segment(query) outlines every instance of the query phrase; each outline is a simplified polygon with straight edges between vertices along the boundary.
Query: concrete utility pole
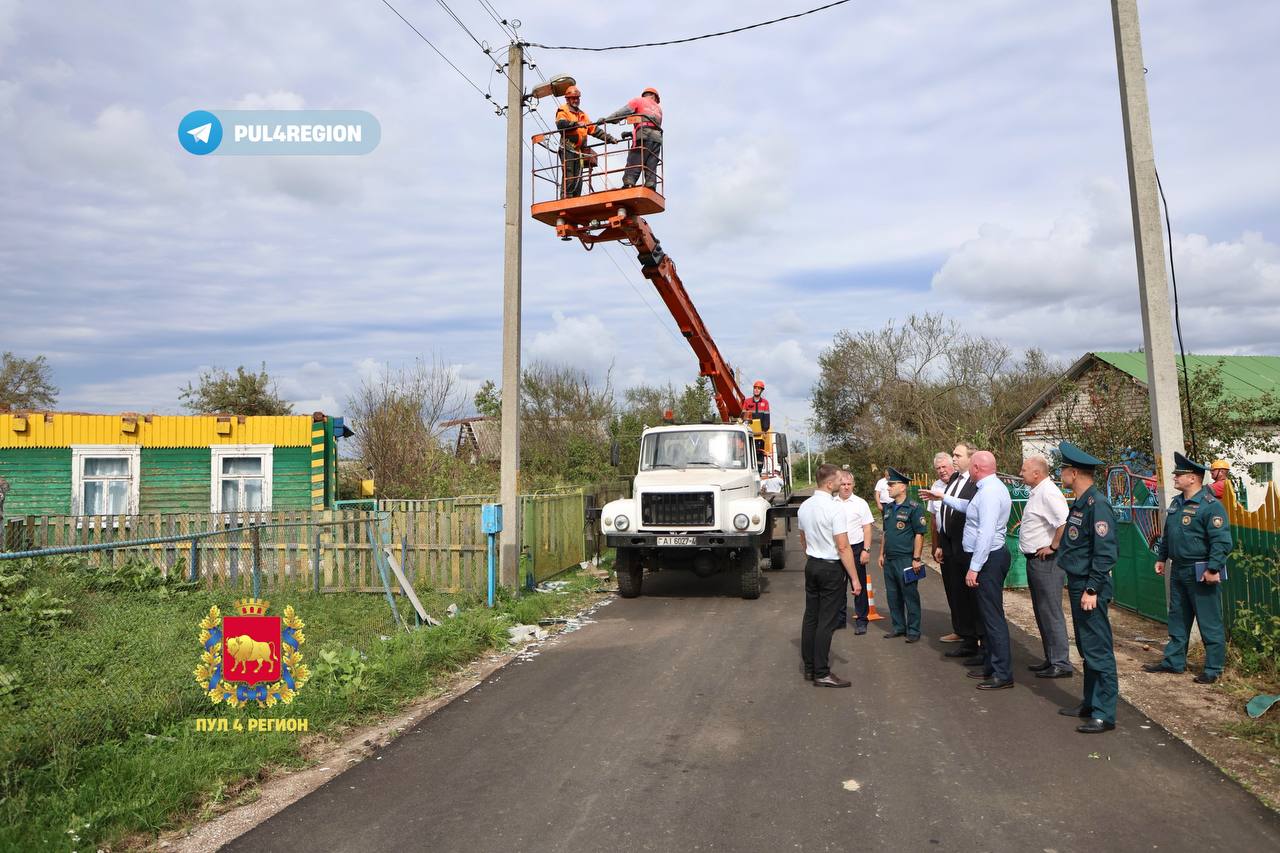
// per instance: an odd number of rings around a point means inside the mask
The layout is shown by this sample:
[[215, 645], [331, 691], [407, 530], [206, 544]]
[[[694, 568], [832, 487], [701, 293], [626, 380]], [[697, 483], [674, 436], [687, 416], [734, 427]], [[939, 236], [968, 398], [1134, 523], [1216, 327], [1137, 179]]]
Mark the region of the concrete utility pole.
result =
[[519, 495], [519, 464], [520, 456], [519, 423], [521, 359], [521, 261], [523, 208], [522, 191], [523, 169], [523, 47], [518, 41], [509, 46], [507, 74], [508, 79], [504, 269], [500, 481], [500, 497], [503, 508], [503, 529], [501, 535], [499, 582], [508, 588], [517, 586], [522, 538], [522, 517]]
[[1160, 506], [1166, 504], [1172, 497], [1173, 453], [1184, 449], [1173, 331], [1152, 137], [1138, 21], [1137, 0], [1112, 0], [1113, 20], [1133, 222], [1147, 370], [1149, 399]]

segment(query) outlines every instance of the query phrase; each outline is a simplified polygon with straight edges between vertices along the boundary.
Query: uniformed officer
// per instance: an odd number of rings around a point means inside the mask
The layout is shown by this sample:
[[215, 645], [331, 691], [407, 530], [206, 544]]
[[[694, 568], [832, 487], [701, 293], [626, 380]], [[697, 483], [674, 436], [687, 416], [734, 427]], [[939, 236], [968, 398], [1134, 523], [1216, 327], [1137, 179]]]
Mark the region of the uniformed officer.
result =
[[1114, 729], [1118, 692], [1118, 680], [1108, 606], [1114, 595], [1111, 575], [1118, 553], [1114, 514], [1110, 503], [1094, 484], [1095, 468], [1104, 463], [1069, 442], [1058, 445], [1062, 458], [1062, 481], [1074, 494], [1059, 550], [1058, 565], [1066, 574], [1077, 648], [1084, 662], [1083, 701], [1076, 707], [1060, 709], [1059, 714], [1087, 718], [1076, 730], [1082, 733], [1100, 733]]
[[918, 643], [921, 633], [921, 606], [917, 582], [907, 582], [904, 576], [906, 569], [920, 571], [923, 536], [927, 529], [926, 514], [923, 505], [907, 498], [909, 478], [890, 466], [886, 471], [891, 501], [884, 518], [884, 527], [878, 564], [883, 573], [892, 628], [883, 638], [895, 638], [905, 635], [907, 643]]
[[1181, 673], [1185, 669], [1187, 647], [1192, 621], [1198, 622], [1205, 649], [1204, 671], [1195, 677], [1195, 683], [1210, 684], [1218, 680], [1225, 663], [1225, 631], [1221, 611], [1220, 582], [1233, 543], [1224, 506], [1203, 483], [1206, 467], [1175, 452], [1174, 487], [1179, 492], [1170, 504], [1154, 570], [1162, 576], [1167, 570], [1170, 576], [1168, 626], [1169, 639], [1161, 663], [1143, 665], [1145, 672]]

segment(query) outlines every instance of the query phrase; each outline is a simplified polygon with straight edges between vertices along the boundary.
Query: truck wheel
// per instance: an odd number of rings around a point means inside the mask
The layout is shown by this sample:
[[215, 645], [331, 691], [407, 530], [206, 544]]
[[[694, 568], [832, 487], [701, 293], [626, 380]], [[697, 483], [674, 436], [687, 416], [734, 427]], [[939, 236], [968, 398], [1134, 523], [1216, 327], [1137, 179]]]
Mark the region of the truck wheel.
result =
[[785, 542], [773, 542], [770, 547], [770, 566], [772, 571], [782, 571], [785, 567]]
[[633, 598], [641, 596], [643, 570], [637, 555], [634, 551], [619, 549], [616, 555], [616, 570], [619, 589], [619, 595], [623, 598]]
[[739, 562], [741, 585], [741, 594], [744, 599], [757, 599], [761, 592], [761, 584], [760, 555], [757, 547], [751, 547], [740, 552]]

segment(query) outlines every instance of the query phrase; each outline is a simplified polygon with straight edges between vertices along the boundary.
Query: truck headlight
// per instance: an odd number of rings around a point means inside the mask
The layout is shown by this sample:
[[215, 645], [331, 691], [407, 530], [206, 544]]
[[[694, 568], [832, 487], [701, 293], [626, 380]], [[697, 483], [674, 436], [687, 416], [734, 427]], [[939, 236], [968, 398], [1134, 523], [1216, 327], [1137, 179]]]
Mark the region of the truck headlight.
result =
[[617, 515], [614, 520], [614, 526], [617, 531], [625, 531], [629, 529], [629, 519], [624, 515]]
[[737, 513], [733, 519], [733, 524], [736, 529], [740, 531], [745, 530], [749, 527], [750, 521], [749, 517], [743, 513]]

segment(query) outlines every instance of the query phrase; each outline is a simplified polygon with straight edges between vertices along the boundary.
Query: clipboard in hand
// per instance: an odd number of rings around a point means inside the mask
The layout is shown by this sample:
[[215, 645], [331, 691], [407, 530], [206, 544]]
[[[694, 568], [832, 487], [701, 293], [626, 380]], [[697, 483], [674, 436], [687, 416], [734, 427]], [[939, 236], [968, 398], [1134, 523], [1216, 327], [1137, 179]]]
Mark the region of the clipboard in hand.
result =
[[[1207, 561], [1194, 562], [1195, 577], [1197, 582], [1204, 583], [1204, 575], [1208, 567]], [[1219, 571], [1219, 580], [1225, 582], [1228, 578], [1228, 574], [1225, 566]]]

